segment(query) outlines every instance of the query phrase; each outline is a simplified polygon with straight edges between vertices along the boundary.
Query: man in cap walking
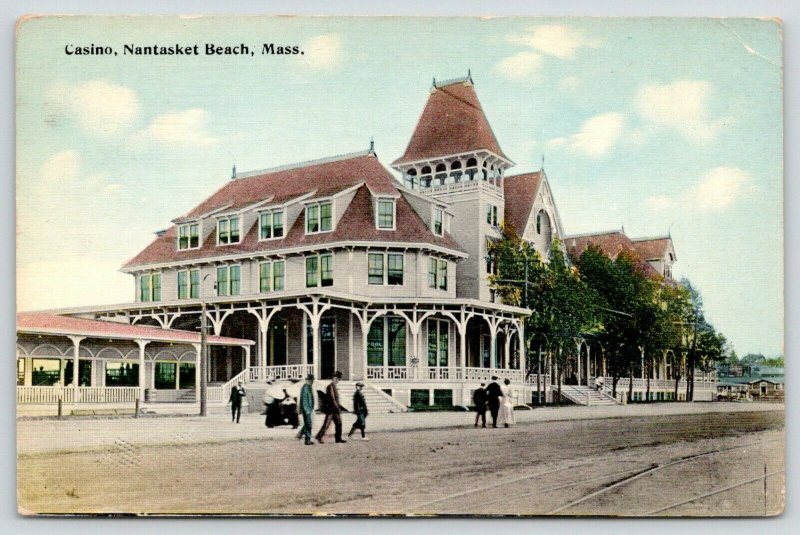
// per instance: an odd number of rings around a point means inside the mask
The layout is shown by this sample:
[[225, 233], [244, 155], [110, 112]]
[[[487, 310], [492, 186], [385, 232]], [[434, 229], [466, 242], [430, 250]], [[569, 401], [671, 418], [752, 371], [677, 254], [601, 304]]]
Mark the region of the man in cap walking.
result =
[[236, 422], [238, 425], [241, 415], [242, 399], [246, 397], [246, 392], [241, 380], [238, 382], [237, 386], [231, 389], [229, 400], [231, 404], [232, 418], [232, 422]]
[[360, 429], [361, 433], [361, 437], [364, 442], [370, 440], [365, 436], [366, 420], [368, 411], [365, 398], [362, 392], [364, 385], [362, 382], [356, 382], [356, 390], [353, 396], [353, 411], [356, 416], [356, 420], [353, 424], [351, 429], [348, 434], [348, 437], [352, 437], [356, 430]]
[[300, 407], [303, 417], [303, 426], [300, 434], [305, 438], [305, 445], [313, 445], [312, 438], [312, 429], [314, 405], [314, 399], [312, 387], [315, 378], [313, 374], [309, 374], [306, 378], [306, 382], [303, 386], [300, 393]]

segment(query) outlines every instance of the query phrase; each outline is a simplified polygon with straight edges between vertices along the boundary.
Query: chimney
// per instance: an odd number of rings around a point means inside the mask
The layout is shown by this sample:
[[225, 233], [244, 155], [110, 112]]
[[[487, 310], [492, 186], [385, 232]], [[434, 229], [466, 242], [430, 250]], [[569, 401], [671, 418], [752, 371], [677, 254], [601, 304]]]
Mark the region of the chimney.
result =
[[167, 230], [165, 229], [161, 229], [163, 230], [158, 230], [153, 233], [159, 238], [162, 237], [166, 234]]
[[236, 165], [234, 164], [232, 168], [232, 172], [231, 177], [232, 180], [237, 178]]

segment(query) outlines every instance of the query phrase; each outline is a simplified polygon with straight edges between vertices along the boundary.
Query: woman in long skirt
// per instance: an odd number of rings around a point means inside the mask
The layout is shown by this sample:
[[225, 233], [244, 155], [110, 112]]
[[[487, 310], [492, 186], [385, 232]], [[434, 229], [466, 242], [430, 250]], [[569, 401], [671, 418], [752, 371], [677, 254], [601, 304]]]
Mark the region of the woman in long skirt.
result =
[[506, 378], [503, 385], [501, 388], [502, 397], [500, 411], [500, 421], [507, 427], [515, 424], [513, 405], [512, 390], [510, 384], [510, 379]]

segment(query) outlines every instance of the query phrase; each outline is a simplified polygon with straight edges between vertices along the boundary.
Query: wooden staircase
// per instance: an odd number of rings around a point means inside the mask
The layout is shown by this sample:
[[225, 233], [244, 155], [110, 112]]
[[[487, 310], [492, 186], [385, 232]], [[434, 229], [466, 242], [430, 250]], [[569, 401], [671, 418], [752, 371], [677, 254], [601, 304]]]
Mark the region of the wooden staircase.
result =
[[[562, 396], [575, 404], [587, 406], [606, 405], [616, 405], [621, 403], [603, 391], [597, 391], [595, 388], [583, 385], [562, 385], [561, 392]], [[557, 388], [555, 385], [553, 388], [554, 393], [557, 393]]]

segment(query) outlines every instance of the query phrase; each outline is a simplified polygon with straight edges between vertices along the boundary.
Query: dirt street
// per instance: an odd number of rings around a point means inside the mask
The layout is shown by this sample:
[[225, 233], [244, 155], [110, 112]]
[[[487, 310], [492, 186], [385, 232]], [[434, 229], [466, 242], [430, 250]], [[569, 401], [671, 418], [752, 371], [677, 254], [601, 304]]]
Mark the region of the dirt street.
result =
[[329, 443], [305, 447], [293, 440], [245, 440], [220, 444], [133, 445], [121, 440], [103, 451], [72, 453], [42, 453], [18, 455], [18, 499], [21, 512], [54, 513], [251, 514], [389, 513], [394, 514], [513, 515], [517, 514], [606, 515], [704, 515], [751, 516], [779, 514], [784, 505], [784, 412], [770, 411], [526, 423], [509, 429], [454, 428], [431, 430], [372, 433], [370, 442]]

